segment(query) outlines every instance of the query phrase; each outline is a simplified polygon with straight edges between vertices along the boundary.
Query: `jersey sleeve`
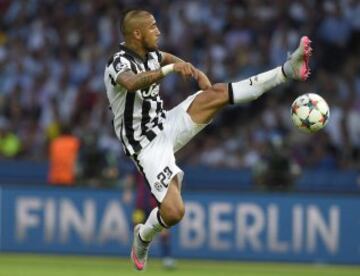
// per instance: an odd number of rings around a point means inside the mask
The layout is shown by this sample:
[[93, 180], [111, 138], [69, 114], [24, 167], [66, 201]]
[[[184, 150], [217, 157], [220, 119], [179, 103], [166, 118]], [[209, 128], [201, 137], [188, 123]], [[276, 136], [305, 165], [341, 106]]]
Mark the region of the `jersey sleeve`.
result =
[[112, 62], [109, 66], [109, 73], [114, 80], [116, 80], [119, 74], [130, 70], [131, 72], [131, 64], [129, 60], [124, 57], [120, 56], [116, 56]]
[[162, 52], [157, 50], [158, 51], [153, 52], [155, 53], [155, 57], [158, 61], [160, 65], [163, 59], [163, 57]]

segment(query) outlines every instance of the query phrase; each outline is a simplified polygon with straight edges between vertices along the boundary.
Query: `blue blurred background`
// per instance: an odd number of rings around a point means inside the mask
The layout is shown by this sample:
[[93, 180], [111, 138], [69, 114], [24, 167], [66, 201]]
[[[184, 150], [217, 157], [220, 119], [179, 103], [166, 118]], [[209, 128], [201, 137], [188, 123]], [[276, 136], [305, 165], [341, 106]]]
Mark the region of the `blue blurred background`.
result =
[[[106, 62], [122, 40], [119, 29], [120, 15], [125, 9], [134, 8], [149, 9], [155, 16], [162, 34], [161, 48], [191, 62], [205, 72], [213, 82], [227, 82], [245, 78], [283, 63], [289, 51], [295, 49], [301, 35], [308, 35], [313, 42], [314, 52], [311, 63], [312, 72], [310, 80], [304, 83], [288, 83], [268, 93], [253, 103], [238, 107], [229, 107], [223, 112], [176, 157], [185, 172], [184, 190], [186, 199], [194, 192], [198, 193], [199, 206], [207, 210], [209, 204], [216, 203], [216, 195], [236, 206], [236, 194], [239, 203], [251, 201], [265, 213], [265, 225], [282, 224], [272, 216], [268, 217], [268, 205], [275, 204], [280, 212], [304, 204], [304, 218], [318, 216], [325, 222], [313, 228], [324, 240], [338, 237], [338, 253], [334, 253], [330, 242], [311, 255], [303, 239], [293, 241], [294, 256], [282, 250], [279, 259], [273, 251], [256, 253], [255, 247], [231, 249], [221, 249], [203, 257], [219, 258], [223, 250], [238, 250], [248, 259], [270, 259], [273, 253], [276, 260], [319, 260], [360, 263], [359, 215], [350, 206], [359, 206], [360, 196], [360, 2], [355, 0], [325, 1], [195, 1], [126, 0], [120, 1], [70, 1], [2, 0], [0, 4], [0, 184], [1, 228], [2, 250], [37, 251], [39, 245], [44, 252], [117, 253], [127, 255], [129, 240], [119, 245], [119, 250], [106, 248], [90, 250], [67, 250], [47, 242], [42, 222], [40, 214], [38, 224], [30, 224], [24, 231], [34, 231], [32, 240], [20, 239], [17, 230], [30, 213], [20, 216], [18, 198], [39, 199], [40, 204], [30, 205], [40, 212], [50, 196], [67, 196], [80, 217], [86, 213], [83, 200], [94, 195], [93, 201], [101, 200], [88, 189], [106, 189], [103, 193], [116, 194], [121, 206], [130, 213], [132, 202], [122, 196], [136, 179], [134, 166], [125, 155], [113, 132], [103, 80], [103, 73]], [[75, 179], [66, 186], [82, 187], [72, 190], [57, 187], [54, 195], [49, 176], [50, 145], [60, 137], [65, 126], [78, 141], [80, 146], [76, 152]], [[313, 135], [300, 133], [291, 123], [290, 105], [297, 96], [309, 92], [319, 93], [329, 103], [331, 116], [327, 128]], [[161, 93], [167, 107], [171, 108], [198, 89], [194, 83], [184, 81], [175, 75], [171, 75], [162, 81]], [[195, 251], [181, 251], [181, 239], [175, 234], [174, 239], [180, 255], [202, 257]], [[281, 220], [292, 221], [303, 216], [294, 211]], [[74, 239], [82, 245], [82, 232], [75, 227]], [[229, 207], [223, 218], [236, 224], [236, 218], [231, 216]], [[62, 212], [61, 204], [54, 203], [55, 213]], [[224, 235], [224, 241], [237, 238]], [[335, 199], [322, 204], [324, 198]], [[347, 213], [345, 221], [341, 220], [343, 213]], [[272, 198], [272, 192], [282, 193]], [[206, 232], [212, 227], [205, 223]], [[60, 227], [60, 220], [52, 226]]]

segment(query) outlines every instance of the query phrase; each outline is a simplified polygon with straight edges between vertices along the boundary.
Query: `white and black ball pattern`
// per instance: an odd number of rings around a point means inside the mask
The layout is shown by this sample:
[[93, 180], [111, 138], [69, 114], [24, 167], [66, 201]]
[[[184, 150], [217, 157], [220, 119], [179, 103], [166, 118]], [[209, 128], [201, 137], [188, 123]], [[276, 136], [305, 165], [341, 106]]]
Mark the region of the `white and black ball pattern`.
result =
[[301, 130], [308, 133], [313, 133], [318, 131], [325, 127], [328, 122], [330, 114], [329, 107], [327, 103], [322, 97], [317, 94], [313, 93], [307, 93], [296, 98], [291, 107], [291, 114], [292, 120], [295, 126]]

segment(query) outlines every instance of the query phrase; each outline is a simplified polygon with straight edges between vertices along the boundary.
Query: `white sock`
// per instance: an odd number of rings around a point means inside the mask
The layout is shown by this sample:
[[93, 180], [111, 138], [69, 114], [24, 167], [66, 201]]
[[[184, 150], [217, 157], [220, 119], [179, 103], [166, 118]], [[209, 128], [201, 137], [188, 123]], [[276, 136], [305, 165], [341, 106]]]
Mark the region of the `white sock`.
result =
[[237, 82], [229, 83], [228, 87], [230, 96], [230, 103], [235, 103], [237, 104], [242, 103], [246, 103], [252, 101], [256, 99], [264, 93], [274, 87], [285, 82], [286, 78], [284, 74], [281, 66], [263, 73], [256, 75], [244, 80]]
[[141, 239], [146, 242], [150, 242], [156, 234], [158, 234], [166, 226], [162, 219], [161, 219], [158, 207], [155, 207], [151, 212], [145, 223], [140, 228], [139, 234]]

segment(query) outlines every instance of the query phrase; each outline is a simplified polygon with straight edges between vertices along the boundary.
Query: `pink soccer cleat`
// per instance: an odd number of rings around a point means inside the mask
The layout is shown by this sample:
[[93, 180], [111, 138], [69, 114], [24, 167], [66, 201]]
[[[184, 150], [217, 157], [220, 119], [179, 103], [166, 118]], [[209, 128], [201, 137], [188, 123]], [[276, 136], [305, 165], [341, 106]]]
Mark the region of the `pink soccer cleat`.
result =
[[147, 261], [149, 248], [150, 246], [150, 242], [145, 242], [140, 239], [139, 232], [141, 225], [142, 224], [137, 224], [134, 229], [134, 235], [131, 253], [131, 258], [134, 265], [137, 270], [143, 270], [145, 267]]
[[288, 59], [283, 66], [284, 72], [287, 78], [291, 78], [296, 80], [306, 81], [310, 74], [309, 61], [312, 51], [311, 45], [311, 40], [307, 36], [303, 36], [300, 41], [299, 47], [290, 55]]

